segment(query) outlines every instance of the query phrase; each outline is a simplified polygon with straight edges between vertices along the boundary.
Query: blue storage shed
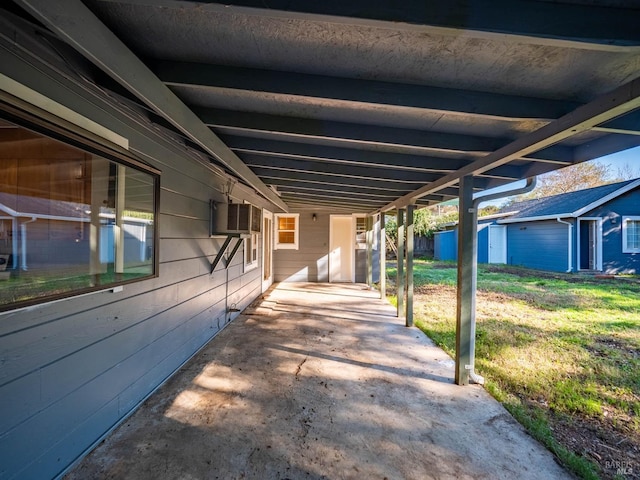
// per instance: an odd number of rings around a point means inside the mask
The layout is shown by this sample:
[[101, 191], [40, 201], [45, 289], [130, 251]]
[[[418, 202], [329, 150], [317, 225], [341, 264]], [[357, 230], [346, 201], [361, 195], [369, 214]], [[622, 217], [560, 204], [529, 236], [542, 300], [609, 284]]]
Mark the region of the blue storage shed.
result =
[[[507, 263], [506, 252], [506, 227], [495, 224], [496, 217], [493, 215], [479, 219], [477, 230], [477, 247], [478, 263]], [[458, 233], [457, 224], [451, 224], [452, 229], [434, 233], [434, 259], [445, 261], [457, 260], [457, 251]]]

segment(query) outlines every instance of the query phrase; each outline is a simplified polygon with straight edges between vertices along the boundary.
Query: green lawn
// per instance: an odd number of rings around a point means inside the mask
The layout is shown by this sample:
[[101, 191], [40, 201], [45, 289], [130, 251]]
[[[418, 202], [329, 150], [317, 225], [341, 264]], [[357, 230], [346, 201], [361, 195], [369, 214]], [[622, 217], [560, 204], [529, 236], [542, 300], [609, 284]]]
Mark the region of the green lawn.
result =
[[[485, 377], [487, 389], [537, 438], [556, 454], [560, 461], [581, 478], [628, 478], [629, 467], [636, 476], [640, 471], [640, 282], [638, 278], [602, 279], [577, 275], [553, 274], [510, 267], [480, 266], [478, 273], [476, 371]], [[415, 324], [453, 357], [455, 345], [455, 301], [456, 265], [451, 263], [416, 260], [414, 268], [415, 298]], [[395, 268], [386, 270], [392, 286], [395, 278]], [[628, 469], [620, 472], [620, 465]]]

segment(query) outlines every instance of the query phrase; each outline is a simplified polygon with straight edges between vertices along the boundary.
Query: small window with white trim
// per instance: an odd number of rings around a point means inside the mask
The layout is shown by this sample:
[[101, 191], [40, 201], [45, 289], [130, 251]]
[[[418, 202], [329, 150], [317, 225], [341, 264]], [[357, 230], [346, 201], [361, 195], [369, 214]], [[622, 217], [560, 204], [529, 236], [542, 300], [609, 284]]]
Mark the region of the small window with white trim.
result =
[[250, 270], [256, 268], [258, 265], [258, 234], [252, 233], [249, 237], [244, 240], [245, 244], [245, 270]]
[[640, 253], [640, 216], [623, 216], [622, 221], [622, 243], [623, 241], [622, 249], [623, 253]]
[[299, 237], [299, 214], [275, 214], [275, 249], [298, 249]]

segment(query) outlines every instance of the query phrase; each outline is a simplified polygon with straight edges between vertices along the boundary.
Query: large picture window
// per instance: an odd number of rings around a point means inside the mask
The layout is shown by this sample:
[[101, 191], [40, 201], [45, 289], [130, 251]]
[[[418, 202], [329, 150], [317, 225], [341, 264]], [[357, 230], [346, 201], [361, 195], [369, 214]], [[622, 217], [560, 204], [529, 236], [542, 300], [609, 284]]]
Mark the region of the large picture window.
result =
[[640, 253], [640, 216], [624, 216], [622, 220], [623, 253]]
[[96, 153], [93, 149], [84, 150], [0, 119], [0, 311], [38, 302], [105, 288], [155, 276], [157, 175]]

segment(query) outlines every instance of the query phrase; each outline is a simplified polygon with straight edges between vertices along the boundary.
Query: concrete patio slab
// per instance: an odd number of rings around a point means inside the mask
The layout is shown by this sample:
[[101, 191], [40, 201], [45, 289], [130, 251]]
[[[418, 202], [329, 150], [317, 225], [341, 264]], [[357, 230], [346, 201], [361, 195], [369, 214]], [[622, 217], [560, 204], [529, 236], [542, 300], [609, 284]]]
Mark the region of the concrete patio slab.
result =
[[524, 432], [520, 425], [479, 386], [460, 387], [453, 384], [453, 361], [416, 328], [406, 328], [392, 306], [378, 298], [378, 293], [358, 284], [281, 284], [270, 290], [224, 330], [67, 475], [67, 479], [381, 479], [568, 479], [573, 477], [555, 463], [553, 456]]

